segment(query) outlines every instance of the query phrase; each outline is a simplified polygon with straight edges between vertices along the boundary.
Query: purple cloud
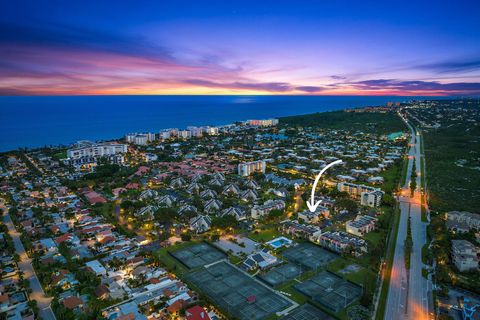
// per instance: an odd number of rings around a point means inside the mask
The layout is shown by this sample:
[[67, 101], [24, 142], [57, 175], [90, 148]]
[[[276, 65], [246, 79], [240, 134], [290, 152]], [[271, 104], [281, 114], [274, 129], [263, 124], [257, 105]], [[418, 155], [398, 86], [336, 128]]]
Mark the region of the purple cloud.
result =
[[480, 93], [480, 83], [473, 82], [473, 83], [460, 82], [454, 83], [442, 83], [434, 81], [404, 81], [392, 79], [377, 79], [373, 80], [368, 80], [349, 83], [350, 86], [360, 90], [383, 90], [408, 91], [425, 91], [442, 92], [447, 94], [449, 93], [456, 94], [454, 93], [476, 94]]

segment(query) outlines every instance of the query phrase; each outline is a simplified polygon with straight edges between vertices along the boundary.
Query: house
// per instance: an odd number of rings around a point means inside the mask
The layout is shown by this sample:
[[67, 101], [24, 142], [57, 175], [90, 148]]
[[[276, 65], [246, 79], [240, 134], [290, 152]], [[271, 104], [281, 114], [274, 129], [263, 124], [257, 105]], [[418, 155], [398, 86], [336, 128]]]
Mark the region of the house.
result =
[[197, 213], [197, 208], [191, 205], [183, 205], [178, 211], [178, 213], [180, 216], [185, 214], [188, 213]]
[[474, 245], [470, 242], [466, 240], [452, 240], [452, 250], [451, 248], [452, 261], [459, 271], [462, 272], [476, 270], [478, 270], [479, 266], [479, 256], [480, 250]]
[[200, 193], [200, 197], [203, 199], [213, 199], [217, 198], [218, 195], [217, 194], [214, 190], [208, 189], [206, 189]]
[[230, 207], [223, 210], [222, 211], [219, 216], [222, 217], [224, 217], [228, 215], [231, 215], [235, 217], [237, 221], [243, 220], [247, 218], [246, 211], [239, 207]]
[[195, 183], [190, 184], [187, 189], [187, 192], [193, 194], [197, 194], [201, 191], [202, 187], [203, 186], [198, 183], [194, 182]]
[[250, 189], [247, 189], [240, 194], [240, 198], [245, 201], [256, 201], [259, 197], [258, 193], [254, 190]]
[[59, 245], [64, 242], [69, 243], [74, 246], [76, 246], [80, 245], [80, 239], [75, 235], [68, 233], [65, 234], [60, 236], [55, 239], [55, 243], [58, 245]]
[[265, 269], [274, 265], [278, 263], [278, 259], [276, 257], [269, 253], [267, 249], [262, 249], [264, 250], [259, 251], [248, 256], [244, 262], [242, 263], [242, 267], [246, 269], [247, 270], [253, 270], [258, 268], [263, 269]]
[[158, 192], [156, 190], [149, 189], [142, 191], [143, 192], [139, 195], [139, 199], [142, 200], [146, 200], [156, 198], [158, 196]]
[[98, 276], [103, 276], [107, 274], [107, 271], [103, 266], [98, 260], [94, 260], [90, 261], [85, 264], [87, 268], [88, 268], [94, 273]]
[[179, 188], [185, 185], [186, 184], [185, 180], [181, 177], [173, 179], [170, 183], [170, 186], [174, 188]]
[[58, 287], [62, 287], [64, 289], [68, 289], [78, 284], [79, 283], [75, 278], [73, 274], [72, 274], [67, 270], [61, 269], [61, 270], [54, 272], [51, 277], [51, 282], [52, 286]]
[[186, 310], [185, 313], [186, 320], [210, 320], [210, 318], [207, 312], [200, 306], [195, 306]]
[[148, 205], [148, 206], [142, 208], [138, 211], [134, 213], [134, 216], [137, 217], [143, 217], [148, 220], [152, 220], [154, 218], [154, 214], [157, 210], [158, 209], [157, 207], [152, 205]]
[[66, 298], [62, 301], [64, 307], [67, 309], [77, 311], [75, 312], [79, 312], [83, 309], [84, 301], [79, 297], [75, 296], [71, 296]]
[[158, 199], [158, 203], [161, 204], [162, 204], [168, 207], [172, 207], [177, 200], [176, 197], [173, 196], [169, 194], [167, 195], [162, 196]]
[[212, 222], [210, 217], [206, 215], [199, 215], [189, 220], [190, 229], [196, 232], [197, 234], [205, 232], [209, 230], [211, 226]]
[[245, 187], [253, 189], [259, 189], [260, 187], [256, 181], [255, 180], [247, 179], [245, 183], [244, 184]]
[[241, 191], [239, 187], [235, 184], [227, 184], [229, 185], [225, 186], [222, 193], [226, 195], [238, 195]]
[[98, 299], [103, 300], [108, 299], [109, 295], [109, 289], [103, 284], [99, 284], [95, 289], [95, 294]]
[[214, 199], [211, 199], [207, 201], [204, 206], [204, 211], [208, 213], [214, 212], [220, 210], [222, 206], [222, 202], [218, 200]]
[[223, 186], [224, 182], [224, 180], [216, 178], [211, 179], [208, 183], [209, 185], [214, 186], [219, 186], [217, 187]]

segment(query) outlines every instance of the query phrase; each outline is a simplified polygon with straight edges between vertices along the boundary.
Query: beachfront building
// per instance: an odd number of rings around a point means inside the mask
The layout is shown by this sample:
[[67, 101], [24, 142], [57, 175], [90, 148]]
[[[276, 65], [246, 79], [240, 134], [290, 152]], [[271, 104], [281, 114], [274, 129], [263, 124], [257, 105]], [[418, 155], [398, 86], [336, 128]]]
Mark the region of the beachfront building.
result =
[[238, 174], [241, 176], [248, 176], [255, 172], [258, 172], [265, 173], [266, 167], [266, 161], [264, 160], [260, 160], [256, 161], [248, 162], [244, 163], [240, 163], [238, 166]]
[[156, 141], [155, 140], [155, 134], [153, 133], [130, 133], [125, 135], [125, 138], [126, 142], [131, 143], [138, 145], [146, 145], [150, 142]]
[[265, 126], [265, 127], [269, 126], [273, 126], [278, 125], [279, 121], [278, 119], [265, 119], [261, 120], [247, 120], [246, 123], [247, 125], [254, 126]]
[[93, 143], [89, 141], [79, 141], [74, 147], [67, 150], [67, 157], [70, 159], [78, 159], [84, 157], [101, 157], [113, 155], [127, 153], [127, 145], [112, 142], [98, 143]]

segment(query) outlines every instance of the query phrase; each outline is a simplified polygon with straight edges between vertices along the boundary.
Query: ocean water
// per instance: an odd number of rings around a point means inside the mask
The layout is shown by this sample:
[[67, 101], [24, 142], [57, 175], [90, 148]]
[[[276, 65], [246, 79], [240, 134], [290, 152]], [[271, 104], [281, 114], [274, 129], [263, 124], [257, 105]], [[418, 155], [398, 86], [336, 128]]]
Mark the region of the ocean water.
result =
[[118, 138], [129, 132], [157, 132], [163, 128], [183, 128], [190, 125], [219, 125], [256, 118], [266, 118], [329, 111], [371, 105], [382, 105], [389, 101], [406, 101], [415, 97], [361, 96], [31, 96], [9, 97], [0, 97], [0, 152], [26, 147], [30, 148], [48, 145], [70, 144], [80, 140], [101, 140]]

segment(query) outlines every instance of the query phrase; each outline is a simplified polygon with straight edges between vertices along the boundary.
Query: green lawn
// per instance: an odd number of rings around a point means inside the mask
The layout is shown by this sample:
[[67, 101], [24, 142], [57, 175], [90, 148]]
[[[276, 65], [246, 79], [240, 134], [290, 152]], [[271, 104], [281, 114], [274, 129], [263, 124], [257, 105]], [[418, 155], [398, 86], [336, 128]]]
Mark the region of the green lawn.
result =
[[379, 241], [384, 241], [384, 233], [379, 231], [378, 232], [374, 231], [372, 231], [364, 236], [365, 239], [370, 242], [375, 246], [379, 244], [381, 242]]
[[264, 230], [254, 231], [252, 232], [247, 236], [251, 239], [257, 242], [266, 242], [271, 240], [282, 235], [279, 231], [274, 228], [268, 228]]

